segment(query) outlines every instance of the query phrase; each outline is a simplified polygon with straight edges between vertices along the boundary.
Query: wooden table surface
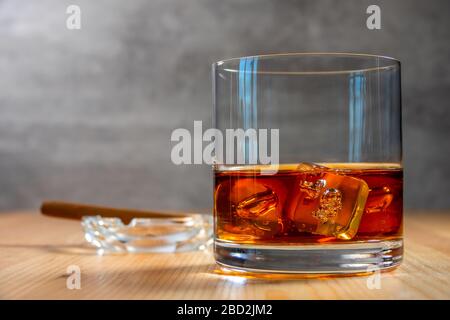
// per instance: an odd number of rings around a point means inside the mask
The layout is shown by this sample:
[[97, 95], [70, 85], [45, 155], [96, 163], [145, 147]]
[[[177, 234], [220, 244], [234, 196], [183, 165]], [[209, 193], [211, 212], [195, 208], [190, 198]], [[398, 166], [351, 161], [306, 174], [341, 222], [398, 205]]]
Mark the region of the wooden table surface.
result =
[[[366, 285], [374, 279], [366, 276], [319, 279], [254, 279], [218, 274], [211, 252], [104, 255], [96, 255], [95, 250], [85, 244], [79, 222], [44, 217], [35, 212], [0, 213], [0, 298], [5, 299], [450, 299], [450, 214], [424, 213], [406, 214], [405, 225], [405, 260], [399, 268], [391, 272], [381, 274], [379, 289]], [[81, 289], [68, 290], [66, 286], [67, 275], [66, 270], [69, 265], [78, 265], [81, 271]]]

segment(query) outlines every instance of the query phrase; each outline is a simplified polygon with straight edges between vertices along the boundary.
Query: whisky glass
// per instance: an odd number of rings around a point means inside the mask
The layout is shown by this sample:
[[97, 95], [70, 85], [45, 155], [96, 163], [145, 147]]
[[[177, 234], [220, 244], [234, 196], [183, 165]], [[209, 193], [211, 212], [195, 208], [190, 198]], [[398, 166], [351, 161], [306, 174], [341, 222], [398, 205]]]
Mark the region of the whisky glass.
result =
[[213, 112], [214, 128], [221, 132], [221, 139], [216, 138], [215, 153], [213, 159], [214, 183], [214, 248], [216, 261], [221, 267], [241, 272], [320, 274], [354, 274], [393, 269], [401, 263], [403, 251], [403, 190], [400, 62], [393, 58], [364, 54], [334, 53], [295, 53], [243, 57], [220, 61], [213, 64]]

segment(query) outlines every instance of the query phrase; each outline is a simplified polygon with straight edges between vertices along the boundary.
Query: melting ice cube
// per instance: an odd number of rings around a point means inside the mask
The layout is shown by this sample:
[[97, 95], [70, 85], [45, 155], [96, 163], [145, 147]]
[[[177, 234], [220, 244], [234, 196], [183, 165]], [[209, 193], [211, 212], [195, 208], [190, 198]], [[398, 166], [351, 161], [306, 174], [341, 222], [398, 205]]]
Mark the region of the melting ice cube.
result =
[[311, 214], [322, 223], [326, 223], [330, 221], [334, 222], [336, 218], [340, 212], [342, 208], [342, 192], [336, 189], [331, 188], [325, 190], [321, 195], [319, 202], [319, 208]]
[[281, 184], [277, 185], [272, 182], [270, 187], [263, 182], [259, 182], [252, 178], [239, 179], [233, 188], [232, 193], [234, 199], [232, 199], [234, 211], [237, 216], [243, 220], [239, 223], [250, 224], [254, 229], [254, 234], [267, 236], [272, 235], [278, 232], [282, 229], [281, 208], [281, 202], [276, 192], [272, 189], [277, 187], [282, 195], [281, 188], [285, 187]]
[[236, 213], [241, 217], [250, 219], [265, 215], [271, 211], [275, 210], [277, 205], [278, 201], [277, 195], [269, 188], [265, 186], [265, 190], [251, 195], [238, 202], [238, 203], [235, 207]]
[[391, 191], [388, 187], [384, 186], [384, 187], [375, 188], [370, 190], [369, 197], [366, 204], [366, 208], [365, 213], [376, 213], [384, 211], [390, 205], [393, 200], [393, 195]]
[[342, 239], [352, 239], [357, 232], [358, 228], [367, 198], [369, 190], [367, 183], [360, 179], [338, 174], [327, 168], [313, 164], [302, 163], [298, 168], [299, 172], [297, 187], [292, 193], [288, 202], [287, 214], [299, 232], [310, 232], [316, 234], [336, 237]]

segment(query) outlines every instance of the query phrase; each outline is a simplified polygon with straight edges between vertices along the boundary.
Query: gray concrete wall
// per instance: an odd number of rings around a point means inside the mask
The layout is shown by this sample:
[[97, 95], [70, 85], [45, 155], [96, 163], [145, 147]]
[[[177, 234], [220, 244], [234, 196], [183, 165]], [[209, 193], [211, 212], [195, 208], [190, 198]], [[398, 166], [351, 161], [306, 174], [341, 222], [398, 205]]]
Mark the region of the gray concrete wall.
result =
[[[191, 128], [194, 120], [209, 121], [211, 109], [210, 63], [217, 60], [244, 55], [281, 52], [324, 51], [361, 52], [394, 56], [402, 61], [403, 72], [405, 192], [407, 208], [450, 208], [450, 106], [450, 13], [450, 2], [446, 0], [420, 1], [409, 0], [393, 1], [336, 1], [320, 0], [298, 1], [258, 0], [242, 1], [182, 0], [70, 0], [0, 0], [0, 210], [36, 207], [42, 199], [52, 198], [145, 208], [176, 209], [209, 207], [211, 203], [211, 175], [208, 166], [176, 167], [170, 161], [170, 134], [175, 127]], [[66, 6], [77, 3], [82, 9], [82, 30], [70, 31], [65, 28]], [[380, 4], [382, 11], [382, 30], [370, 31], [365, 27], [366, 9], [369, 4]]]

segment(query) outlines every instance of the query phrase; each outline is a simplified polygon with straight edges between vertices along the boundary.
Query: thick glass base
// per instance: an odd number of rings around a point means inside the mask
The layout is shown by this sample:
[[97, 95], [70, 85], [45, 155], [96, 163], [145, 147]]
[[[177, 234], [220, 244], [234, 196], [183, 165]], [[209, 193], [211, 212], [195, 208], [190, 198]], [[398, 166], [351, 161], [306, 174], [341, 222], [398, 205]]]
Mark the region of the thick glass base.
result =
[[214, 245], [216, 262], [220, 265], [238, 271], [246, 271], [254, 273], [299, 274], [355, 274], [393, 269], [401, 263], [403, 255], [403, 239], [369, 242], [340, 244], [300, 245], [267, 245], [237, 244], [216, 240]]

